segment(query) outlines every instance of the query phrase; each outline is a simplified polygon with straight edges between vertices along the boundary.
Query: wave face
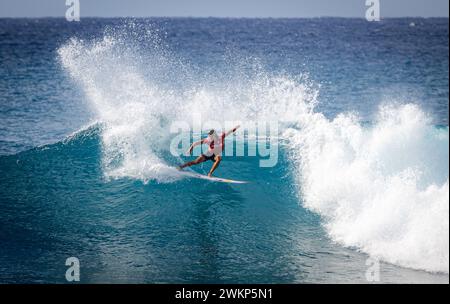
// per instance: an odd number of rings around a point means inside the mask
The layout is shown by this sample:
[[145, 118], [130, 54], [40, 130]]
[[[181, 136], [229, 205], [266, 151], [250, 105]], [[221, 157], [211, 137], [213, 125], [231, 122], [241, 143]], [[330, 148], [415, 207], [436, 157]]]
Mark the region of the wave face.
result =
[[317, 110], [319, 88], [303, 74], [297, 77], [268, 73], [256, 58], [237, 56], [232, 53], [223, 58], [226, 67], [219, 74], [200, 71], [170, 52], [154, 29], [144, 31], [132, 23], [119, 28], [107, 29], [103, 38], [87, 41], [74, 38], [57, 50], [62, 65], [85, 92], [88, 103], [102, 124], [101, 136], [103, 173], [108, 178], [127, 178], [164, 183], [177, 181], [179, 177], [173, 167], [180, 160], [168, 154], [168, 148], [173, 135], [168, 132], [171, 122], [179, 120], [193, 122], [196, 114], [222, 122], [231, 120], [245, 122], [251, 120], [280, 121], [281, 128], [280, 138], [286, 142], [289, 156], [288, 167], [292, 169], [298, 185], [298, 196], [303, 206], [321, 215], [326, 229], [332, 240], [345, 246], [352, 247], [387, 262], [416, 269], [448, 273], [449, 265], [449, 233], [448, 128], [436, 128], [422, 109], [414, 104], [388, 102], [380, 107], [376, 118], [372, 124], [365, 123], [354, 113], [342, 113], [330, 120]]
[[333, 240], [345, 246], [355, 247], [372, 256], [397, 265], [430, 271], [449, 273], [449, 181], [448, 177], [449, 157], [449, 137], [448, 128], [435, 128], [425, 113], [415, 105], [408, 104], [396, 106], [387, 105], [380, 108], [374, 125], [364, 126], [354, 114], [341, 114], [331, 121], [318, 113], [301, 120], [298, 130], [291, 129], [284, 133], [291, 141], [301, 195], [304, 206], [322, 215], [325, 221], [325, 227]]

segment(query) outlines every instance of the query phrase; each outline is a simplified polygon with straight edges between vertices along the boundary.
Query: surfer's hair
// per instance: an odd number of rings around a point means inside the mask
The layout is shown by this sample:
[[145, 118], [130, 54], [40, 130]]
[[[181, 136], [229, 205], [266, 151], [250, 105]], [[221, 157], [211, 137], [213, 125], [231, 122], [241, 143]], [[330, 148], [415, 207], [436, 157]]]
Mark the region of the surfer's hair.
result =
[[211, 129], [208, 133], [208, 135], [212, 135], [215, 134], [215, 130], [213, 129]]

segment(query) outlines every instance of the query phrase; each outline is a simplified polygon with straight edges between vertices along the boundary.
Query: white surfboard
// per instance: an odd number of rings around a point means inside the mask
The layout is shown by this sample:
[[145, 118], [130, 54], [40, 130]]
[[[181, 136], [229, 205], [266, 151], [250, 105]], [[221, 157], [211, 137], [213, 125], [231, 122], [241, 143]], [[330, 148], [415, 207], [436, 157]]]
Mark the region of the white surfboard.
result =
[[242, 181], [227, 179], [216, 177], [209, 177], [205, 175], [200, 174], [190, 171], [180, 171], [181, 174], [187, 175], [191, 177], [196, 178], [208, 180], [214, 182], [232, 183], [239, 184], [245, 184], [249, 182], [245, 181]]

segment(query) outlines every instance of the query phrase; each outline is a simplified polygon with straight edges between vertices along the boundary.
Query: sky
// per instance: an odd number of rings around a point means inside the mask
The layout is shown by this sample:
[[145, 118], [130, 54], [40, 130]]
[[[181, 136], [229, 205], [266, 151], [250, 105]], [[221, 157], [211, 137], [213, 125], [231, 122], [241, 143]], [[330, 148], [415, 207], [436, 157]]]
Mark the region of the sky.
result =
[[[356, 17], [365, 18], [366, 0], [78, 0], [80, 4], [80, 18], [93, 16], [104, 17], [148, 17], [152, 16], [199, 17], [320, 17], [326, 16], [343, 17]], [[449, 0], [379, 0], [381, 17], [403, 17], [408, 16], [419, 17], [449, 17]], [[67, 7], [64, 0], [0, 0], [0, 17], [64, 17]]]

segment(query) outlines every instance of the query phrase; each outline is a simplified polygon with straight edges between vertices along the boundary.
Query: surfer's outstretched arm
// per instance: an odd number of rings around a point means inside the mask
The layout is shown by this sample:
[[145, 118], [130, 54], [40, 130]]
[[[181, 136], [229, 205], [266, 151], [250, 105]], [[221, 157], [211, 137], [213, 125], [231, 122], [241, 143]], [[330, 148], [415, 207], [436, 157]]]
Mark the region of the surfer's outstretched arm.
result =
[[238, 126], [237, 126], [231, 130], [230, 130], [224, 134], [226, 135], [224, 136], [227, 136], [235, 132], [240, 126], [239, 124]]
[[195, 147], [202, 144], [203, 142], [203, 140], [199, 140], [199, 141], [193, 143], [188, 150], [188, 153], [189, 155], [193, 153], [192, 152], [194, 148]]

